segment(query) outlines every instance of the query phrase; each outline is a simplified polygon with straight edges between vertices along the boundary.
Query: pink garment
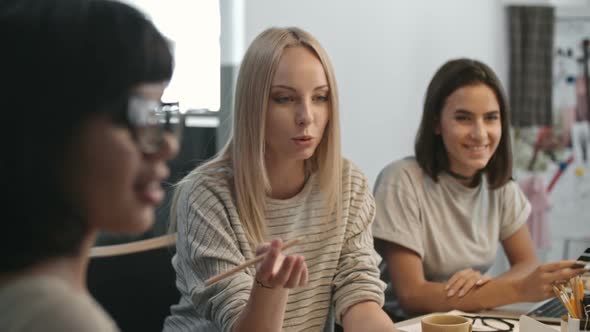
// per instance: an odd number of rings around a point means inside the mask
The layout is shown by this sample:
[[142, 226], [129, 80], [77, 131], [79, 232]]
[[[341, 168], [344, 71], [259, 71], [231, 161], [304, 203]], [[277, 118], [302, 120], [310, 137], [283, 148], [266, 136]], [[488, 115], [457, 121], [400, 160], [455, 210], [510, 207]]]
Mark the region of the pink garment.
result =
[[[562, 146], [570, 146], [571, 142], [571, 129], [572, 125], [575, 121], [578, 99], [576, 81], [574, 77], [566, 74], [564, 68], [561, 68], [562, 72], [554, 88], [554, 94], [553, 98], [555, 103], [554, 107], [558, 112], [555, 116], [560, 118], [555, 120], [561, 120], [561, 128], [558, 128], [554, 123], [554, 128], [557, 132], [561, 132], [560, 138]], [[559, 64], [563, 67], [563, 62]], [[582, 87], [583, 90], [586, 87]]]
[[539, 175], [534, 174], [518, 182], [523, 192], [531, 204], [531, 213], [527, 221], [528, 228], [534, 244], [537, 249], [544, 249], [549, 248], [551, 243], [550, 238], [550, 230], [548, 220], [548, 210], [550, 206], [549, 196], [545, 189], [546, 187], [543, 178]]
[[582, 75], [576, 79], [576, 94], [577, 98], [576, 111], [576, 121], [584, 121], [589, 120], [590, 116], [588, 113], [588, 100], [586, 88], [586, 80]]
[[562, 129], [561, 142], [562, 146], [570, 146], [571, 142], [571, 130], [572, 126], [575, 121], [576, 114], [575, 111], [576, 111], [574, 107], [567, 108], [562, 108], [561, 111], [562, 124]]

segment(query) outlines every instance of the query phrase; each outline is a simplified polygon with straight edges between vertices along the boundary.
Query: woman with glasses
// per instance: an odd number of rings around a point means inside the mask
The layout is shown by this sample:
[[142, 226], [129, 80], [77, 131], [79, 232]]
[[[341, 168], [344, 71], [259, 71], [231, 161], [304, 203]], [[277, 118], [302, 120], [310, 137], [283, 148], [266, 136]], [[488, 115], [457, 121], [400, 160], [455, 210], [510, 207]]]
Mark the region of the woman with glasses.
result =
[[0, 132], [3, 155], [0, 165], [2, 187], [7, 192], [2, 201], [2, 227], [0, 231], [0, 331], [117, 331], [117, 326], [89, 295], [85, 285], [88, 256], [98, 231], [133, 234], [145, 232], [154, 223], [154, 209], [164, 196], [160, 183], [169, 173], [165, 163], [179, 149], [175, 132], [168, 120], [178, 117], [177, 110], [160, 108], [159, 102], [173, 69], [173, 59], [167, 42], [150, 21], [135, 9], [118, 2], [102, 0], [14, 0], [0, 3], [0, 34], [3, 45], [0, 66], [4, 80], [2, 116], [4, 127]]
[[[488, 66], [478, 61], [467, 59], [456, 59], [446, 63], [436, 72], [427, 89], [422, 118], [415, 143], [415, 156], [397, 161], [385, 167], [378, 177], [374, 191], [377, 207], [377, 212], [373, 231], [377, 239], [376, 246], [386, 261], [393, 288], [394, 298], [388, 311], [395, 315], [396, 305], [400, 305], [405, 314], [448, 311], [452, 309], [474, 311], [515, 302], [535, 302], [554, 296], [551, 285], [555, 282], [583, 273], [583, 269], [571, 269], [572, 260], [539, 265], [526, 224], [530, 211], [530, 204], [512, 177], [512, 157], [510, 135], [510, 114], [500, 81]], [[493, 279], [484, 275], [494, 262], [499, 244], [501, 244], [511, 264], [510, 270]]]
[[[193, 171], [178, 186], [173, 203], [178, 235], [177, 252], [172, 262], [177, 273], [177, 285], [182, 296], [179, 304], [173, 306], [165, 324], [164, 331], [320, 331], [333, 329], [334, 325], [328, 318], [332, 307], [336, 321], [348, 331], [394, 331], [393, 323], [381, 309], [384, 285], [380, 280], [374, 252], [370, 227], [374, 214], [374, 203], [364, 175], [351, 163], [341, 157], [337, 89], [333, 71], [326, 52], [310, 34], [298, 28], [272, 28], [263, 32], [252, 42], [241, 64], [236, 91], [233, 137], [217, 157]], [[213, 284], [206, 284], [207, 280], [264, 253], [265, 257], [260, 264], [239, 271]], [[284, 254], [279, 249], [284, 241], [298, 239], [303, 242]]]

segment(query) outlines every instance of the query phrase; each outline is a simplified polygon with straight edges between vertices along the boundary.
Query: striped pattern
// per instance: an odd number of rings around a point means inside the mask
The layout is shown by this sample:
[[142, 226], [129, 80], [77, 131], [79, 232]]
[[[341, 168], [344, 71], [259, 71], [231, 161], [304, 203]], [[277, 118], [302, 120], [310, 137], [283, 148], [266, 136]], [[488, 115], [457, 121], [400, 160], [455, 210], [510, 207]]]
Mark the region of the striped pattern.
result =
[[[269, 239], [279, 237], [285, 240], [301, 237], [303, 243], [287, 251], [305, 256], [309, 272], [309, 284], [304, 288], [292, 290], [289, 296], [283, 328], [287, 331], [323, 331], [331, 306], [337, 318], [351, 305], [363, 301], [372, 300], [382, 305], [384, 284], [380, 282], [370, 225], [375, 215], [374, 200], [369, 190], [364, 175], [348, 161], [343, 161], [343, 192], [342, 221], [337, 221], [334, 214], [328, 214], [323, 195], [320, 191], [317, 177], [312, 175], [300, 193], [286, 201], [267, 198], [266, 214]], [[219, 180], [219, 173], [227, 179], [231, 173], [226, 166], [215, 171], [213, 175], [200, 174], [189, 184], [183, 186], [177, 210], [178, 216], [178, 229], [177, 252], [172, 261], [177, 273], [177, 285], [182, 295], [180, 303], [171, 307], [172, 314], [165, 322], [164, 331], [230, 331], [231, 327], [246, 304], [253, 281], [254, 267], [247, 269], [208, 287], [203, 284], [205, 280], [242, 263], [254, 257], [247, 241], [231, 196], [227, 180]]]

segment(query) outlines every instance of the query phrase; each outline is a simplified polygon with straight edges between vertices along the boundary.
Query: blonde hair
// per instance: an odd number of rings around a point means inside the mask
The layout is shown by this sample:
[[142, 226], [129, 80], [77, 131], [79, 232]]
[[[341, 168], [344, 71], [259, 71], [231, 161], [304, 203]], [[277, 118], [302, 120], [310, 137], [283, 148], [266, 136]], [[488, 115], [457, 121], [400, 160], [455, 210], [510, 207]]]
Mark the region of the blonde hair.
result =
[[[190, 181], [191, 177], [202, 172], [208, 173], [222, 164], [229, 164], [233, 171], [231, 182], [231, 189], [241, 222], [251, 246], [263, 242], [266, 234], [265, 215], [265, 197], [271, 188], [267, 173], [264, 154], [265, 148], [265, 122], [272, 82], [283, 51], [290, 47], [305, 47], [314, 53], [322, 64], [330, 90], [330, 116], [320, 143], [312, 157], [306, 161], [307, 171], [318, 173], [321, 191], [326, 194], [327, 208], [339, 218], [341, 214], [342, 168], [339, 119], [338, 93], [333, 69], [327, 54], [316, 39], [306, 31], [295, 27], [287, 28], [269, 28], [258, 35], [250, 45], [241, 64], [237, 81], [234, 110], [232, 135], [228, 142], [218, 155], [209, 161], [198, 167], [179, 183]], [[172, 203], [171, 218], [171, 227], [175, 226], [175, 212], [178, 196], [179, 188], [176, 189]]]

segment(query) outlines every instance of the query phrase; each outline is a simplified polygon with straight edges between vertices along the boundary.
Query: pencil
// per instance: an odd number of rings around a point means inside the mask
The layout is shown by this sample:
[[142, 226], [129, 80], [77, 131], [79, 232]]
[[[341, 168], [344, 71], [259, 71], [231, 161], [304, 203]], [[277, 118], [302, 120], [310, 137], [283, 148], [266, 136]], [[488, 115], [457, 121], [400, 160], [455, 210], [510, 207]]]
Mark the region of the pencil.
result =
[[581, 309], [579, 306], [579, 299], [577, 279], [574, 277], [569, 280], [570, 287], [571, 289], [572, 297], [570, 301], [575, 312], [578, 317], [581, 317]]
[[553, 286], [553, 290], [556, 296], [564, 306], [572, 318], [575, 318], [576, 314], [570, 304], [567, 294], [563, 293], [559, 288], [554, 285]]
[[[231, 275], [263, 260], [266, 254], [262, 254], [239, 265], [231, 269], [217, 275], [206, 280], [205, 284], [208, 286], [213, 284]], [[282, 251], [294, 246], [300, 243], [302, 239], [294, 239], [283, 244], [280, 250]]]
[[586, 315], [587, 316], [586, 312], [584, 308], [584, 299], [585, 295], [584, 290], [584, 286], [582, 280], [580, 276], [577, 276], [576, 279], [577, 284], [578, 300], [578, 304], [580, 311], [580, 317], [585, 316], [587, 319]]

